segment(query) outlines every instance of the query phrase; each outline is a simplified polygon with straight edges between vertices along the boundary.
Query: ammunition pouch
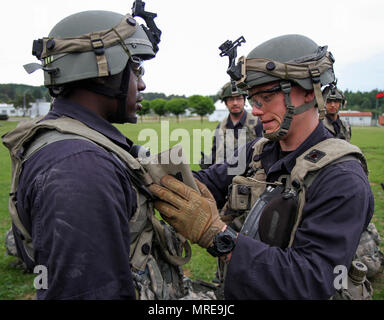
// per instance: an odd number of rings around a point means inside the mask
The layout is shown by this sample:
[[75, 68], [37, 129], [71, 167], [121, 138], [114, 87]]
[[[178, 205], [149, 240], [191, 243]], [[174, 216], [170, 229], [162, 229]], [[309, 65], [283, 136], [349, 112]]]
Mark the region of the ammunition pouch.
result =
[[[244, 222], [245, 218], [252, 206], [256, 201], [265, 188], [267, 183], [263, 181], [259, 181], [254, 178], [241, 176], [237, 176], [233, 178], [232, 183], [229, 188], [229, 193], [228, 200], [226, 204], [223, 208], [221, 212], [221, 219], [235, 230], [239, 233]], [[261, 173], [264, 173], [263, 169]]]
[[233, 178], [232, 184], [229, 189], [230, 194], [228, 200], [228, 208], [232, 211], [237, 211], [244, 212], [250, 210], [252, 206], [256, 201], [265, 188], [267, 183], [263, 181], [259, 181], [253, 178], [247, 177], [237, 176]]

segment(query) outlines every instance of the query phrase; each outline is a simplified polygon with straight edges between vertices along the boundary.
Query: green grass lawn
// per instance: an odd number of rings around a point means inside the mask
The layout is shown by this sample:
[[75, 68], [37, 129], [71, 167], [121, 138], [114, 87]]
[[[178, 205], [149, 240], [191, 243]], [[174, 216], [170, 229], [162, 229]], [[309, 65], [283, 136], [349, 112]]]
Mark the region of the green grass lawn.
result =
[[[4, 236], [10, 225], [10, 219], [8, 211], [8, 198], [10, 179], [10, 161], [7, 149], [0, 143], [0, 280], [0, 299], [29, 299], [34, 295], [33, 282], [34, 274], [25, 274], [20, 270], [9, 265], [16, 260], [12, 257], [4, 256], [5, 249], [4, 244]], [[375, 213], [373, 220], [381, 235], [384, 236], [384, 192], [380, 185], [384, 180], [384, 128], [374, 128], [352, 127], [352, 143], [360, 147], [367, 157], [370, 173], [369, 178], [375, 198]], [[140, 120], [137, 125], [126, 124], [117, 126], [125, 135], [138, 144], [147, 144], [149, 138], [139, 140], [139, 130], [148, 129], [147, 134], [152, 129], [159, 133], [158, 137], [160, 146], [158, 151], [162, 151], [178, 143], [182, 144], [192, 163], [194, 153], [196, 160], [200, 158], [201, 146], [204, 146], [204, 139], [201, 137], [201, 143], [194, 146], [192, 142], [182, 138], [177, 139], [166, 132], [160, 133], [160, 123], [155, 121], [141, 123]], [[201, 279], [209, 282], [214, 278], [216, 269], [216, 260], [197, 245], [192, 245], [192, 259], [184, 268], [187, 275], [194, 279]], [[192, 137], [193, 130], [206, 128], [213, 130], [218, 123], [211, 123], [205, 120], [202, 124], [199, 120], [184, 120], [177, 124], [173, 119], [169, 124], [169, 132], [176, 132], [181, 138], [186, 131]], [[384, 277], [382, 272], [373, 283], [375, 292], [374, 299], [384, 300]], [[16, 126], [17, 122], [0, 121], [0, 136]], [[199, 170], [198, 164], [190, 164], [193, 170]], [[207, 139], [208, 149], [211, 145], [211, 138]], [[381, 244], [382, 251], [384, 251], [384, 239]], [[152, 153], [156, 151], [151, 149]]]

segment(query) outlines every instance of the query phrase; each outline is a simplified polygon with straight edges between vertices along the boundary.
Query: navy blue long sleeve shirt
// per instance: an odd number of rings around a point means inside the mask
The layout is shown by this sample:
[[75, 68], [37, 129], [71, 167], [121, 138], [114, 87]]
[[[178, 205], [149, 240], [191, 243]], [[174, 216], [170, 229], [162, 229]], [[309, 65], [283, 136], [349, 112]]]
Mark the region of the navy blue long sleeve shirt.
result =
[[[48, 289], [38, 289], [37, 294], [38, 299], [134, 299], [135, 295], [130, 268], [129, 250], [130, 242], [130, 233], [128, 221], [137, 208], [136, 194], [126, 171], [113, 155], [92, 143], [84, 140], [65, 140], [50, 144], [32, 156], [25, 164], [20, 178], [17, 207], [22, 220], [32, 234], [36, 264], [46, 266], [48, 271]], [[132, 143], [108, 122], [82, 106], [62, 99], [56, 99], [51, 110], [45, 119], [53, 119], [64, 116], [76, 119], [104, 135], [129, 152]]]
[[[356, 161], [351, 160], [332, 165], [321, 171], [308, 190], [301, 220], [292, 247], [283, 250], [239, 234], [237, 243], [228, 266], [225, 288], [225, 298], [230, 299], [327, 299], [335, 292], [334, 283], [335, 277], [334, 268], [339, 265], [349, 267], [358, 245], [361, 234], [368, 224], [372, 216], [374, 208], [374, 201], [368, 180], [360, 164]], [[290, 173], [298, 156], [322, 140], [332, 137], [321, 122], [311, 135], [296, 150], [281, 158], [279, 142], [270, 142], [266, 144], [260, 157], [267, 176], [267, 181], [274, 181], [279, 175]], [[233, 175], [227, 175], [228, 165], [223, 163], [195, 173], [197, 178], [208, 186], [220, 207], [224, 204], [228, 186], [232, 182]], [[252, 147], [256, 140], [246, 146], [247, 167], [251, 160], [253, 152]]]

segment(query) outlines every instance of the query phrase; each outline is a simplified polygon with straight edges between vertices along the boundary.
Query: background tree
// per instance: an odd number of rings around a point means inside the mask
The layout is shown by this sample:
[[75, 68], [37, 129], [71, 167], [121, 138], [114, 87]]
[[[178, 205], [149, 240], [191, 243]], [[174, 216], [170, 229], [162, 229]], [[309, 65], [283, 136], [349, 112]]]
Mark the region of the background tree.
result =
[[143, 116], [150, 113], [151, 111], [150, 101], [144, 99], [144, 100], [141, 101], [142, 108], [136, 112], [139, 116], [140, 114], [141, 122], [143, 122]]
[[159, 123], [162, 115], [163, 116], [167, 113], [166, 104], [166, 100], [161, 98], [158, 98], [151, 101], [150, 104], [151, 109], [159, 116]]
[[0, 103], [3, 103], [8, 104], [12, 102], [12, 100], [4, 93], [0, 93]]
[[188, 107], [188, 100], [184, 98], [172, 98], [172, 99], [167, 101], [166, 103], [166, 107], [167, 111], [175, 115], [177, 119], [177, 122], [179, 122], [179, 116], [184, 113]]
[[43, 98], [43, 94], [41, 90], [39, 89], [41, 88], [35, 87], [36, 88], [32, 89], [31, 93], [32, 95], [35, 100], [35, 101], [39, 99], [42, 99]]
[[53, 98], [52, 97], [49, 92], [50, 91], [46, 91], [46, 94], [45, 92], [44, 97], [47, 102], [51, 102]]
[[215, 111], [215, 107], [213, 101], [210, 97], [206, 97], [199, 95], [192, 95], [192, 96], [188, 98], [188, 103], [190, 111], [200, 116], [201, 118], [201, 122], [203, 122], [203, 117], [209, 114], [211, 114]]
[[370, 108], [371, 110], [371, 103], [368, 97], [364, 97], [362, 100], [361, 105], [361, 111], [369, 111]]
[[159, 98], [163, 99], [167, 99], [167, 97], [164, 93], [152, 92], [143, 92], [142, 94], [145, 100], [151, 101]]
[[24, 117], [26, 115], [26, 111], [32, 107], [31, 103], [35, 101], [35, 100], [30, 91], [28, 90], [21, 94], [20, 93], [16, 94], [14, 101], [13, 99], [13, 104], [16, 109], [22, 108]]

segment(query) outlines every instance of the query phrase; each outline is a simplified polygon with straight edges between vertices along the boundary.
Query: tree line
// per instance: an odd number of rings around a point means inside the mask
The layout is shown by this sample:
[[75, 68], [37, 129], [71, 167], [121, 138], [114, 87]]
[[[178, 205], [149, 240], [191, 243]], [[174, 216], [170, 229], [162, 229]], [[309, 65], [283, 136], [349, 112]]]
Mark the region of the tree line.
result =
[[376, 94], [384, 91], [376, 89], [369, 92], [359, 92], [361, 91], [353, 92], [347, 90], [344, 92], [347, 102], [345, 109], [353, 110], [357, 110], [363, 112], [372, 112], [373, 117], [377, 119], [377, 115], [381, 115], [383, 111], [384, 98], [377, 99]]
[[150, 114], [152, 112], [159, 116], [159, 122], [161, 117], [168, 114], [172, 114], [176, 116], [177, 122], [179, 122], [179, 117], [183, 114], [188, 110], [192, 113], [200, 116], [202, 122], [205, 115], [211, 114], [215, 111], [214, 102], [212, 98], [204, 96], [198, 95], [193, 95], [188, 98], [180, 97], [174, 97], [168, 100], [163, 98], [156, 98], [152, 100], [145, 100], [141, 101], [142, 108], [136, 112], [142, 119], [144, 115]]
[[[139, 113], [141, 116], [152, 112], [160, 116], [160, 117], [170, 113], [176, 115], [177, 118], [188, 109], [192, 112], [201, 116], [211, 114], [214, 110], [213, 104], [219, 99], [218, 95], [203, 96], [195, 95], [188, 97], [184, 95], [166, 95], [163, 93], [151, 92], [143, 93], [144, 100], [142, 104], [143, 108]], [[23, 107], [30, 108], [32, 101], [41, 100], [50, 101], [51, 99], [47, 88], [43, 86], [32, 86], [21, 84], [0, 84], [0, 103], [13, 104], [16, 108]], [[359, 91], [355, 92], [348, 90], [344, 91], [347, 101], [347, 105], [345, 109], [373, 112], [374, 117], [382, 113], [382, 107], [384, 98], [376, 99], [376, 94], [384, 90], [375, 89], [369, 92], [363, 92]]]
[[50, 96], [47, 88], [43, 86], [32, 86], [21, 84], [0, 84], [0, 103], [13, 104], [15, 108], [24, 107], [29, 108], [32, 102], [34, 102], [37, 100], [41, 100], [50, 101]]
[[[205, 116], [214, 112], [215, 108], [213, 103], [219, 98], [216, 95], [210, 96], [193, 95], [189, 97], [177, 95], [170, 95], [168, 96], [163, 93], [155, 93], [151, 92], [147, 93], [142, 93], [144, 99], [141, 103], [143, 108], [137, 112], [141, 117], [152, 112], [160, 117], [169, 114], [174, 114], [178, 121], [180, 115], [184, 114], [188, 110], [192, 113], [199, 115], [201, 119]], [[0, 84], [0, 103], [12, 104], [16, 108], [23, 108], [27, 109], [31, 107], [31, 103], [40, 100], [51, 101], [51, 97], [47, 88], [43, 86], [32, 86], [21, 84]]]

